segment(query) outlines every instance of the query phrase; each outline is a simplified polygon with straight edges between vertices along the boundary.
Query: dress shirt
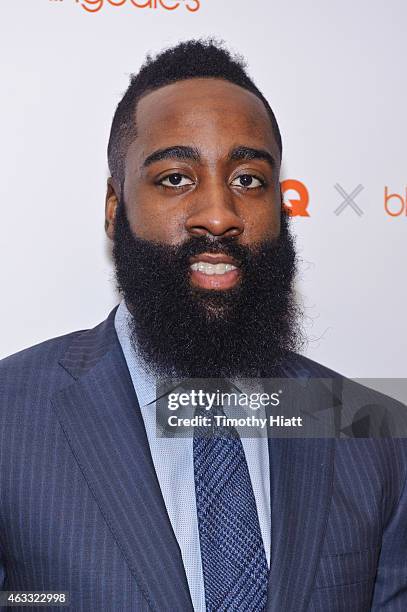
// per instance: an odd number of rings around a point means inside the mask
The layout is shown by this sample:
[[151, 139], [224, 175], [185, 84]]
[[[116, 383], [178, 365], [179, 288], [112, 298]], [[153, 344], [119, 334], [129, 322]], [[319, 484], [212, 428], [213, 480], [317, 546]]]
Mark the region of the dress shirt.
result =
[[[132, 345], [129, 329], [130, 314], [123, 300], [117, 310], [115, 317], [115, 327], [133, 383], [142, 414], [153, 462], [169, 518], [180, 548], [193, 605], [195, 612], [205, 612], [205, 596], [196, 505], [193, 458], [193, 438], [165, 438], [156, 436], [156, 417], [154, 400], [156, 399], [156, 380]], [[241, 437], [252, 484], [267, 561], [270, 567], [271, 516], [270, 503], [270, 483], [269, 456], [267, 432], [263, 436], [254, 438]], [[227, 405], [224, 409], [226, 416], [230, 416]]]

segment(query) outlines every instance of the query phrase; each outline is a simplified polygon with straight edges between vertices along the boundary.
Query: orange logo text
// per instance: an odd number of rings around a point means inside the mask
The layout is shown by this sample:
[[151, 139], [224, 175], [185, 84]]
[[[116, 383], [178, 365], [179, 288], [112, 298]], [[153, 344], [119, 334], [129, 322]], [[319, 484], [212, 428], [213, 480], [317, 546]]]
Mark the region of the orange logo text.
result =
[[396, 193], [389, 193], [389, 190], [387, 186], [385, 186], [384, 201], [384, 207], [387, 214], [392, 217], [397, 217], [403, 215], [407, 216], [407, 186], [406, 188], [404, 197]]
[[[294, 216], [309, 217], [310, 215], [307, 209], [309, 204], [309, 194], [305, 185], [300, 181], [293, 179], [289, 179], [282, 181], [281, 188], [283, 199], [283, 204], [285, 209], [290, 216]], [[289, 193], [287, 192], [294, 192], [294, 194]]]
[[105, 7], [110, 6], [114, 7], [131, 6], [137, 9], [147, 9], [173, 11], [182, 7], [191, 13], [197, 12], [201, 7], [201, 0], [139, 0], [141, 1], [133, 0], [75, 0], [87, 13], [97, 13]]

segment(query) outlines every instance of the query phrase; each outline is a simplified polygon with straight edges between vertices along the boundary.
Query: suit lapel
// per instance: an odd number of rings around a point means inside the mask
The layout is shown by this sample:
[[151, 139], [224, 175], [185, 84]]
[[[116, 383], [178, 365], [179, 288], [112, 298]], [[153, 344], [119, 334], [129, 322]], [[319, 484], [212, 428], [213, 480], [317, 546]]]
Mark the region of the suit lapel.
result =
[[136, 581], [152, 610], [193, 610], [180, 550], [171, 526], [153, 464], [142, 417], [129, 373], [114, 328], [114, 310], [107, 320], [95, 329], [78, 334], [61, 364], [75, 379], [73, 384], [58, 392], [52, 400], [71, 448], [96, 501]]
[[[335, 442], [333, 438], [269, 438], [269, 447], [271, 490], [271, 566], [267, 608], [269, 612], [303, 612], [307, 610], [321, 551], [332, 493]], [[312, 384], [313, 394], [306, 395], [300, 384], [294, 394], [298, 393], [297, 400], [308, 415], [317, 415], [330, 406], [336, 398], [315, 379]], [[333, 424], [326, 427], [330, 431], [334, 431]], [[334, 413], [330, 410], [332, 420]], [[319, 391], [315, 392], [318, 384]]]

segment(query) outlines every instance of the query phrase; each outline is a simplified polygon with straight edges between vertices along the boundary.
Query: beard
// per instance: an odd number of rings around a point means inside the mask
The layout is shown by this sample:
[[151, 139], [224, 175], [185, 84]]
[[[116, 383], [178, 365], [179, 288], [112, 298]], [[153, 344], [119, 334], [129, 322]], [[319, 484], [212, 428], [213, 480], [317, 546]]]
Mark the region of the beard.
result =
[[[142, 359], [149, 371], [160, 377], [194, 378], [241, 377], [278, 377], [279, 369], [290, 351], [295, 350], [301, 344], [300, 309], [295, 299], [293, 284], [296, 271], [296, 253], [287, 215], [282, 211], [279, 238], [264, 241], [253, 247], [238, 244], [234, 237], [192, 237], [178, 246], [154, 242], [137, 237], [131, 230], [126, 214], [124, 202], [121, 201], [116, 212], [113, 253], [117, 286], [131, 314], [129, 331], [133, 348]], [[239, 262], [241, 276], [239, 284], [228, 290], [201, 289], [190, 283], [190, 257], [205, 253], [222, 253], [232, 257]]]

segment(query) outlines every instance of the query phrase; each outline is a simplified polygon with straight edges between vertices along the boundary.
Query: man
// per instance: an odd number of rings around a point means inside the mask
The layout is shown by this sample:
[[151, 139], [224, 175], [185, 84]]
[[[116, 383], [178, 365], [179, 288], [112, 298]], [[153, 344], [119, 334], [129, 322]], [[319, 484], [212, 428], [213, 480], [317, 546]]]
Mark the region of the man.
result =
[[[299, 313], [292, 293], [296, 262], [294, 245], [278, 187], [282, 147], [278, 126], [270, 106], [248, 76], [242, 63], [213, 42], [189, 41], [148, 59], [120, 102], [113, 121], [108, 152], [110, 173], [106, 202], [106, 233], [112, 241], [117, 282], [124, 299], [100, 326], [49, 341], [5, 359], [0, 366], [1, 462], [0, 553], [3, 590], [69, 592], [71, 610], [182, 611], [327, 611], [406, 610], [407, 580], [406, 446], [400, 438], [365, 439], [241, 437], [228, 426], [211, 437], [161, 438], [155, 435], [156, 381], [168, 378], [293, 378], [306, 386], [311, 379], [322, 380], [315, 397], [299, 396], [299, 403], [312, 418], [328, 405], [328, 415], [338, 415], [337, 388], [347, 382], [339, 375], [295, 353], [300, 341]], [[378, 397], [355, 384], [351, 394], [365, 405]], [[324, 388], [323, 380], [333, 381], [331, 393]]]

